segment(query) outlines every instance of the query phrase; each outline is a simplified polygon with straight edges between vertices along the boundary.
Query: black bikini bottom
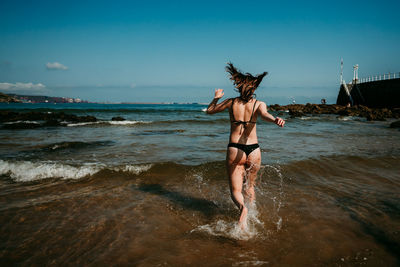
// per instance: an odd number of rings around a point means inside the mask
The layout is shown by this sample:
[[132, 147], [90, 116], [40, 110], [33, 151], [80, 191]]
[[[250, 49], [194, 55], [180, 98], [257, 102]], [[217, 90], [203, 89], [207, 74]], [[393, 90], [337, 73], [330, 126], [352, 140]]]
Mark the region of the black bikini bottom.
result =
[[258, 144], [254, 144], [248, 145], [236, 143], [230, 143], [229, 142], [228, 147], [234, 147], [239, 149], [243, 151], [247, 156], [256, 149], [260, 147], [259, 146]]

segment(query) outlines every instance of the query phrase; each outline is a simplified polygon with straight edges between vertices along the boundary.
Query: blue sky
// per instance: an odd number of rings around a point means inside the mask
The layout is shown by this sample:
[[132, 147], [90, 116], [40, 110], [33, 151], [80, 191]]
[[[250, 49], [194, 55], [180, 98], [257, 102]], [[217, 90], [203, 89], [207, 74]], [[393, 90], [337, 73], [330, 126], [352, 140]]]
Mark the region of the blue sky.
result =
[[257, 97], [270, 103], [287, 104], [293, 96], [297, 102], [318, 102], [323, 96], [330, 102], [335, 102], [339, 83], [340, 57], [344, 58], [344, 79], [350, 81], [352, 77], [352, 65], [359, 64], [361, 77], [383, 73], [400, 71], [400, 20], [398, 16], [400, 1], [211, 1], [0, 1], [0, 91], [6, 93], [41, 94], [82, 98], [90, 101], [133, 102], [207, 102], [212, 98], [214, 88], [225, 88], [227, 98], [236, 95], [224, 69], [226, 61], [232, 61], [241, 71], [254, 73], [269, 72], [257, 92]]

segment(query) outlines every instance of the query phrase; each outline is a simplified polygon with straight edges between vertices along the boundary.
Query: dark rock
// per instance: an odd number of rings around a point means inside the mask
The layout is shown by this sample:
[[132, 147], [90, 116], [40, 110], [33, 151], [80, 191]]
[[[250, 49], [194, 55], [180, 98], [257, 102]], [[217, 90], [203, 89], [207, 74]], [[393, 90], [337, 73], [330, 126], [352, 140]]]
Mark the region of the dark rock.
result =
[[61, 120], [62, 121], [77, 122], [81, 122], [80, 117], [77, 116], [73, 114], [66, 114], [63, 112], [59, 112], [61, 113], [52, 113], [54, 117]]
[[41, 124], [37, 123], [23, 122], [18, 122], [14, 123], [6, 124], [3, 125], [3, 129], [32, 129], [36, 128], [41, 127]]
[[394, 108], [391, 110], [394, 118], [400, 118], [400, 108]]
[[301, 111], [297, 110], [289, 109], [289, 114], [291, 117], [292, 118], [298, 117], [305, 116], [305, 115], [306, 114]]
[[286, 110], [286, 107], [285, 106], [281, 106], [277, 104], [273, 104], [275, 105], [271, 105], [267, 108], [272, 111], [277, 111]]
[[18, 113], [11, 111], [5, 110], [1, 110], [0, 113], [0, 122], [15, 121], [15, 120], [11, 119], [17, 116], [18, 114]]
[[379, 120], [381, 121], [387, 118], [400, 118], [400, 108], [370, 108], [366, 106], [358, 105], [360, 106], [347, 107], [339, 105], [313, 104], [307, 103], [306, 105], [298, 104], [293, 104], [284, 106], [276, 105], [272, 105], [268, 107], [272, 111], [289, 110], [289, 114], [292, 118], [302, 116], [306, 114], [335, 114], [341, 116], [355, 116], [364, 117], [368, 120]]
[[116, 117], [112, 117], [112, 119], [110, 120], [115, 121], [124, 121], [125, 119], [125, 118], [118, 116]]
[[345, 109], [344, 110], [340, 110], [338, 113], [338, 115], [343, 116], [349, 116], [349, 111]]
[[369, 113], [368, 113], [366, 117], [368, 121], [385, 121], [386, 119], [383, 114], [378, 112], [373, 112], [373, 111]]
[[44, 126], [59, 126], [61, 125], [59, 121], [54, 119], [49, 119], [51, 120], [47, 120], [43, 125]]
[[[35, 128], [43, 126], [60, 126], [64, 125], [60, 122], [71, 122], [75, 123], [82, 122], [96, 122], [97, 118], [89, 115], [85, 116], [78, 116], [73, 114], [69, 114], [62, 112], [42, 112], [34, 111], [22, 112], [18, 112], [6, 110], [0, 110], [0, 122], [14, 122], [16, 123], [4, 124], [2, 128], [12, 129], [31, 128]], [[46, 121], [43, 123], [35, 123], [38, 121]], [[21, 123], [18, 121], [24, 121]]]
[[393, 122], [390, 124], [390, 128], [400, 128], [400, 121], [397, 121]]
[[339, 110], [337, 114], [339, 114], [341, 116], [358, 116], [360, 115], [360, 111], [355, 107], [350, 107], [348, 108], [344, 108], [346, 109]]
[[86, 116], [82, 116], [77, 118], [79, 122], [96, 122], [97, 120], [97, 118], [93, 116], [88, 115]]

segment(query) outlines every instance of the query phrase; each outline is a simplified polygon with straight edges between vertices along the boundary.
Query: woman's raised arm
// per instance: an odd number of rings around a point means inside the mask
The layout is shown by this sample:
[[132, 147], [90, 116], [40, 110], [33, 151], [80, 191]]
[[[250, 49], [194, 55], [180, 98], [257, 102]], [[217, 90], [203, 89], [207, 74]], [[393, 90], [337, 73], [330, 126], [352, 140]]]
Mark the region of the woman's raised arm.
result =
[[218, 104], [217, 103], [222, 96], [224, 95], [223, 89], [215, 89], [215, 94], [214, 98], [209, 105], [206, 111], [207, 114], [212, 114], [220, 112], [224, 110], [229, 107], [229, 103], [231, 102], [231, 99], [227, 99], [222, 102]]
[[269, 122], [273, 122], [279, 126], [282, 127], [284, 126], [285, 122], [284, 120], [278, 117], [274, 118], [267, 110], [267, 107], [265, 103], [263, 102], [260, 103], [258, 110], [260, 115], [262, 119]]

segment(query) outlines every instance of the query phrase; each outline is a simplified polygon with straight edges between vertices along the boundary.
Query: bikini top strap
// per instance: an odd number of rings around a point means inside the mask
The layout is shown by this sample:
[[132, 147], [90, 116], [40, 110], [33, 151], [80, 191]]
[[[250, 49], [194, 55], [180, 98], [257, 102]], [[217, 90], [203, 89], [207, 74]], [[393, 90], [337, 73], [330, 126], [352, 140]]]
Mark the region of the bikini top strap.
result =
[[232, 100], [231, 107], [232, 114], [233, 120], [234, 123], [236, 120], [234, 116], [233, 109], [233, 105], [236, 98], [233, 98]]
[[253, 106], [253, 109], [251, 117], [249, 121], [250, 122], [254, 122], [252, 120], [254, 113], [255, 107], [257, 100], [255, 100], [255, 102]]

